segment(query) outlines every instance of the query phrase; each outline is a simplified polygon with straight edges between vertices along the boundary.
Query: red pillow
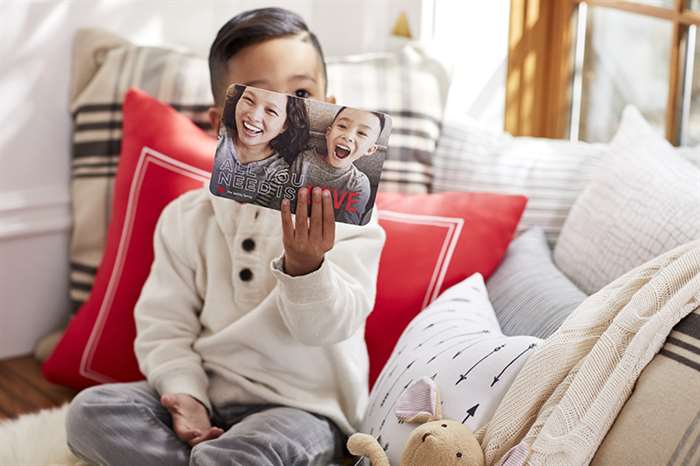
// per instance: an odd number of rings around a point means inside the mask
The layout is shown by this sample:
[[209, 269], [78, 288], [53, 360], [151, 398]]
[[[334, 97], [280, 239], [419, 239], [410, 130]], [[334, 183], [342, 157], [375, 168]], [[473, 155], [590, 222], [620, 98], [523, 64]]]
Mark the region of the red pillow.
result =
[[441, 292], [476, 272], [480, 272], [486, 280], [498, 266], [511, 240], [527, 201], [524, 196], [458, 192], [436, 194], [408, 195], [393, 193], [380, 193], [376, 202], [379, 214], [379, 222], [386, 232], [387, 238], [381, 257], [378, 278], [378, 289], [375, 306], [366, 324], [366, 338], [370, 359], [370, 387], [374, 384], [402, 332], [415, 315], [437, 297]]
[[108, 230], [105, 252], [97, 273], [91, 295], [70, 322], [60, 342], [43, 366], [44, 375], [49, 380], [76, 388], [81, 388], [101, 382], [130, 381], [142, 379], [133, 350], [135, 331], [133, 309], [149, 271], [153, 258], [153, 234], [157, 220], [163, 208], [171, 201], [185, 192], [203, 186], [209, 178], [216, 141], [205, 134], [188, 119], [166, 105], [137, 90], [130, 90], [126, 95], [123, 106], [123, 138], [121, 154], [114, 188], [113, 217]]

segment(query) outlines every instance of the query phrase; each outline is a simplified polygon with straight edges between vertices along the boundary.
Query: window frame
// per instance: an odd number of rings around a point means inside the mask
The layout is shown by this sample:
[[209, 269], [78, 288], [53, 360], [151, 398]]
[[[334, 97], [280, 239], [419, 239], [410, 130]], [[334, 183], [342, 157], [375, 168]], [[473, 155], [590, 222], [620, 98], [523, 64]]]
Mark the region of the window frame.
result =
[[666, 138], [676, 146], [682, 139], [682, 120], [691, 96], [683, 94], [689, 82], [686, 54], [695, 52], [695, 44], [690, 44], [688, 38], [695, 37], [695, 31], [689, 35], [690, 28], [700, 25], [700, 11], [689, 10], [686, 0], [674, 0], [673, 8], [648, 5], [632, 1], [604, 0], [511, 0], [511, 10], [509, 28], [509, 46], [504, 129], [515, 135], [559, 138], [578, 137], [578, 128], [572, 131], [571, 122], [578, 124], [580, 115], [572, 115], [572, 101], [577, 97], [574, 85], [577, 73], [582, 73], [576, 56], [577, 40], [585, 40], [585, 30], [583, 38], [578, 38], [576, 18], [583, 3], [588, 7], [607, 8], [660, 19], [671, 22], [672, 28], [671, 48], [669, 58], [669, 76], [665, 123]]

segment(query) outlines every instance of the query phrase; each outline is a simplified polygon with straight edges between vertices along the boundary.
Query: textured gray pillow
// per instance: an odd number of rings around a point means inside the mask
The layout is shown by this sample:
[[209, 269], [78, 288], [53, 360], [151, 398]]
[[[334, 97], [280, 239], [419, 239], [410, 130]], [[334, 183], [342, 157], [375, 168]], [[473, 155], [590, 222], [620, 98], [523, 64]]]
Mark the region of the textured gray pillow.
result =
[[529, 335], [546, 338], [554, 332], [568, 316], [587, 296], [574, 285], [554, 264], [543, 230], [536, 227], [528, 230], [511, 243], [500, 266], [487, 282], [487, 290], [503, 332], [507, 335]]

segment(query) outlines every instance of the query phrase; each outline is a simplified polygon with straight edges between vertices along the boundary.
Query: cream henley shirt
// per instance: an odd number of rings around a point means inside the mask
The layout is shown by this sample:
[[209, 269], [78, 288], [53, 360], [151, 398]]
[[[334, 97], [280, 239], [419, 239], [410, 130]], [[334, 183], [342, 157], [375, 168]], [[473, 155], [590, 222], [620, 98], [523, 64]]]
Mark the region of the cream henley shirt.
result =
[[213, 196], [204, 188], [183, 195], [167, 206], [159, 219], [154, 238], [155, 260], [135, 309], [137, 333], [135, 349], [140, 368], [151, 385], [160, 393], [185, 393], [197, 398], [208, 407], [239, 403], [271, 403], [299, 408], [331, 418], [345, 433], [351, 433], [359, 426], [368, 398], [368, 359], [364, 336], [365, 321], [374, 304], [379, 258], [385, 236], [375, 217], [364, 227], [337, 223], [335, 246], [326, 256], [320, 268], [310, 274], [294, 277], [285, 274], [280, 263], [283, 252], [280, 212]]

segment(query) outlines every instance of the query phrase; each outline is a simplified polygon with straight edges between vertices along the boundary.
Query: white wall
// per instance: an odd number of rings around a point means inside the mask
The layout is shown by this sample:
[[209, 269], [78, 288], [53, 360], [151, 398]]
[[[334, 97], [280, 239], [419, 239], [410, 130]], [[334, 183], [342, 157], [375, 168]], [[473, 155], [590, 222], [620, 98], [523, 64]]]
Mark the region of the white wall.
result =
[[425, 7], [432, 12], [432, 0], [301, 0], [273, 1], [251, 0], [0, 0], [0, 7], [0, 145], [0, 358], [30, 352], [37, 339], [63, 323], [67, 317], [67, 257], [69, 222], [69, 178], [71, 122], [68, 107], [68, 89], [71, 44], [74, 30], [86, 26], [107, 28], [137, 42], [148, 44], [171, 44], [185, 47], [205, 55], [216, 32], [223, 22], [240, 11], [263, 6], [284, 6], [301, 14], [318, 35], [328, 55], [333, 55], [384, 50], [394, 44], [388, 35], [398, 14], [406, 10], [414, 35], [419, 36], [425, 28], [422, 20]]
[[504, 125], [505, 89], [507, 66], [510, 0], [436, 0], [435, 6], [433, 39], [431, 45], [431, 51], [443, 61], [453, 66], [452, 83], [445, 115], [446, 121], [460, 120], [469, 117], [494, 130], [502, 130]]

